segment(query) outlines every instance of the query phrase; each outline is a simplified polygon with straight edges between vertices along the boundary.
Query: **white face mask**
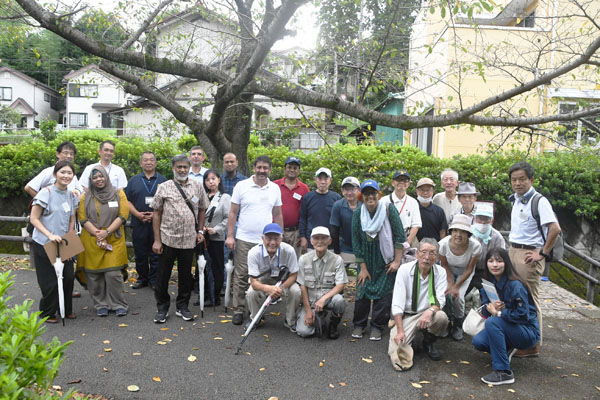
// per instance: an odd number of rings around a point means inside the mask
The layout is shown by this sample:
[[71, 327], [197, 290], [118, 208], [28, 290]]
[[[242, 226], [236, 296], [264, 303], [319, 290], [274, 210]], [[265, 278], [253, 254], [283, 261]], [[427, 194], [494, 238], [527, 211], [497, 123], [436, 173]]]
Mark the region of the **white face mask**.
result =
[[475, 223], [473, 225], [475, 229], [477, 229], [480, 233], [484, 234], [488, 233], [491, 229], [491, 224], [487, 224]]
[[432, 197], [425, 198], [420, 196], [417, 196], [419, 202], [422, 203], [431, 203], [432, 201]]

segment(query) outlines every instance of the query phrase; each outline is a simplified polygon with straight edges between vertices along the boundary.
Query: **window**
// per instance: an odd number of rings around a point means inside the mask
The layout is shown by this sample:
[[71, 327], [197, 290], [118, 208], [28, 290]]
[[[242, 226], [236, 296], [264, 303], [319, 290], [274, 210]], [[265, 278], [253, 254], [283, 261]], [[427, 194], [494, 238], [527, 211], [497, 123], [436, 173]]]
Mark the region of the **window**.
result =
[[535, 27], [535, 9], [532, 13], [527, 16], [516, 25], [519, 27], [526, 27], [531, 28]]
[[74, 127], [83, 127], [87, 126], [87, 114], [85, 113], [69, 113], [69, 126]]
[[98, 97], [98, 85], [81, 84], [73, 83], [68, 85], [69, 91], [69, 97], [94, 97], [92, 98]]
[[50, 102], [50, 95], [48, 93], [44, 93], [44, 101], [46, 102]]
[[54, 96], [50, 96], [50, 103], [51, 109], [59, 111], [59, 101], [58, 97]]
[[[433, 127], [423, 127], [425, 128], [414, 129], [410, 131], [410, 144], [424, 151], [429, 155], [433, 154], [432, 153], [433, 141]], [[431, 109], [424, 114], [433, 117], [433, 109]]]
[[116, 119], [114, 119], [110, 113], [102, 113], [101, 116], [101, 127], [104, 128], [116, 128], [117, 123]]
[[0, 100], [12, 100], [12, 88], [10, 87], [0, 87]]
[[[594, 145], [598, 144], [598, 138], [600, 135], [600, 114], [595, 114], [577, 120], [565, 121], [560, 121], [558, 124], [559, 129], [558, 134], [560, 140], [566, 144], [585, 145], [587, 144]], [[560, 102], [558, 107], [559, 114], [566, 114], [574, 112], [583, 111], [592, 107], [597, 107], [598, 103], [592, 104], [587, 103], [584, 105], [573, 102]]]

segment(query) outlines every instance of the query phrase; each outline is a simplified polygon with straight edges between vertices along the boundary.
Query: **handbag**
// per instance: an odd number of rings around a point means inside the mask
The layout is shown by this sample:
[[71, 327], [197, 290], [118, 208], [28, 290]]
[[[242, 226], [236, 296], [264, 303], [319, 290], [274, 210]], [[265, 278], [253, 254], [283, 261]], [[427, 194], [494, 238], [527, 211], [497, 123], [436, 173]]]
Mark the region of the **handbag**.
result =
[[483, 305], [477, 309], [471, 309], [463, 323], [463, 331], [470, 336], [474, 337], [481, 331], [485, 328], [485, 319], [480, 313], [483, 307]]

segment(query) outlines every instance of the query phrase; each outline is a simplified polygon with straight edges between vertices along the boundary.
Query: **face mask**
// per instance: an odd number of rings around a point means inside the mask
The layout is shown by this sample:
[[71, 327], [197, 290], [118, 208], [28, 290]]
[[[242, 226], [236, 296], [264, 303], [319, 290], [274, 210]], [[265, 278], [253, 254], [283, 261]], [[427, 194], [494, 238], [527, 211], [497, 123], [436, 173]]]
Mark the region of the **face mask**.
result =
[[417, 197], [419, 202], [422, 203], [431, 203], [432, 201], [432, 197], [425, 198], [420, 196]]
[[480, 233], [485, 234], [487, 234], [491, 229], [491, 224], [487, 224], [475, 223], [473, 225], [475, 229], [477, 229]]

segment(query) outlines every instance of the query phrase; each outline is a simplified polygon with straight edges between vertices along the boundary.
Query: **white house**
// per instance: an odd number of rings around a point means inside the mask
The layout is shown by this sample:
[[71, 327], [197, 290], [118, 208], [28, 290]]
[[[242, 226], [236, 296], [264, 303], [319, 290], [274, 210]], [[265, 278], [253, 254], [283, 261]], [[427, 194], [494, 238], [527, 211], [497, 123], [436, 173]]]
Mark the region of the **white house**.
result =
[[117, 123], [108, 111], [127, 105], [128, 96], [121, 86], [117, 78], [101, 70], [97, 66], [92, 64], [64, 76], [63, 82], [66, 86], [65, 113], [64, 125], [68, 128], [117, 128]]
[[40, 122], [45, 119], [57, 120], [59, 115], [59, 92], [24, 74], [9, 67], [4, 66], [0, 68], [0, 105], [10, 107], [21, 114], [22, 118], [19, 126], [20, 128], [33, 129], [38, 127]]

